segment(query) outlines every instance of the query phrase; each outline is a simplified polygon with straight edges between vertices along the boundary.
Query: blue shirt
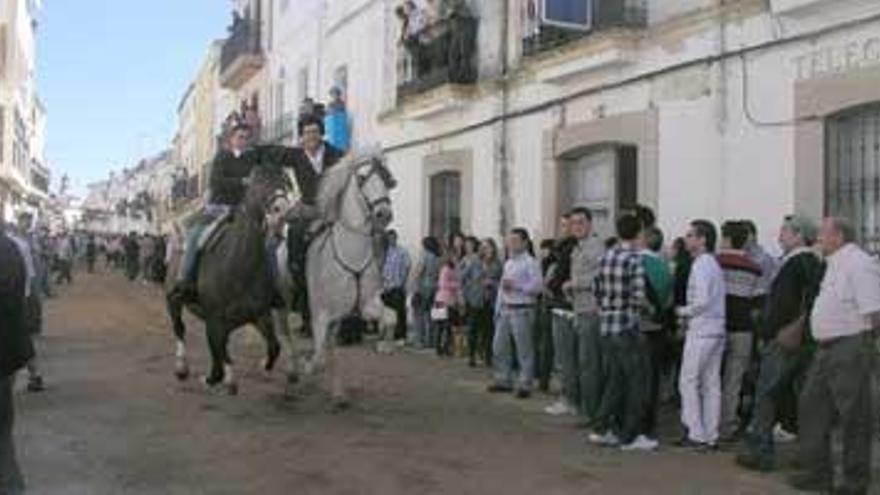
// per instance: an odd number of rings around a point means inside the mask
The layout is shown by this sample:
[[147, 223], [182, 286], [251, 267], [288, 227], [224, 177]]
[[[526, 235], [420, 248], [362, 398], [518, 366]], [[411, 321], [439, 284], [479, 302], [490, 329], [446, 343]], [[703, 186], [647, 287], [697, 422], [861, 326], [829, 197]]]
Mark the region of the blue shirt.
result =
[[383, 267], [383, 286], [385, 290], [397, 289], [405, 287], [410, 269], [410, 259], [406, 250], [398, 246], [394, 246], [387, 251]]
[[[543, 289], [543, 279], [540, 264], [535, 258], [524, 252], [509, 258], [505, 263], [498, 295], [498, 310], [503, 310], [505, 306], [514, 305], [534, 305]], [[504, 280], [510, 280], [513, 284], [512, 290], [504, 290]]]

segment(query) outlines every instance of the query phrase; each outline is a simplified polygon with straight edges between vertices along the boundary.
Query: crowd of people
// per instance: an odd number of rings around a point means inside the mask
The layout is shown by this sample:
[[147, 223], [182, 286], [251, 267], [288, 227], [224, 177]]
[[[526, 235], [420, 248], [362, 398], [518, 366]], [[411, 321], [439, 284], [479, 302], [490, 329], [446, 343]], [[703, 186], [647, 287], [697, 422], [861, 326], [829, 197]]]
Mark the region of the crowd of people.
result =
[[168, 236], [163, 235], [143, 234], [132, 232], [126, 235], [119, 234], [111, 235], [87, 234], [85, 242], [86, 247], [83, 256], [89, 273], [93, 273], [98, 265], [99, 257], [104, 257], [104, 269], [120, 271], [131, 281], [139, 279], [146, 283], [155, 283], [160, 284], [164, 282], [167, 269]]
[[799, 441], [799, 470], [789, 479], [794, 488], [824, 492], [832, 489], [831, 430], [839, 422], [843, 447], [843, 477], [834, 493], [865, 494], [869, 490], [874, 422], [872, 378], [880, 318], [880, 264], [857, 245], [855, 230], [846, 218], [826, 218], [820, 226], [797, 214], [782, 219], [778, 239], [781, 257], [774, 257], [758, 244], [757, 226], [749, 220], [727, 220], [718, 228], [706, 219], [691, 222], [686, 235], [667, 244], [651, 209], [640, 207], [616, 220], [616, 237], [601, 240], [596, 234], [590, 209], [576, 208], [561, 218], [561, 238], [541, 242], [538, 254], [526, 229], [511, 230], [501, 253], [493, 240], [454, 234], [443, 240], [425, 237], [415, 264], [392, 231], [389, 235], [384, 266], [384, 302], [398, 314], [396, 337], [412, 347], [432, 350], [439, 356], [465, 356], [470, 366], [485, 365], [493, 370], [488, 392], [513, 394], [521, 400], [532, 396], [534, 384], [547, 393], [556, 378], [559, 399], [544, 410], [551, 415], [577, 415], [593, 444], [630, 451], [649, 451], [659, 447], [658, 414], [662, 404], [671, 402], [680, 412], [681, 436], [673, 443], [680, 448], [709, 453], [725, 445], [738, 448], [737, 465], [764, 473], [778, 468], [774, 445], [779, 441]]

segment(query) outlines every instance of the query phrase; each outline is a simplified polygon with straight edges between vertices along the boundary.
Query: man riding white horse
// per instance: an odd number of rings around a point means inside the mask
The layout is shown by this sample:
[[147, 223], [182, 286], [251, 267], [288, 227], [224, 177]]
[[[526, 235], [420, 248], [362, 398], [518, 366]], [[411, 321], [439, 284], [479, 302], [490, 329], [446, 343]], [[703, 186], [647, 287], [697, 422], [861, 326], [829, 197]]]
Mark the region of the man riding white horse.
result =
[[[235, 125], [228, 136], [226, 149], [219, 151], [212, 164], [208, 203], [201, 212], [188, 220], [183, 259], [174, 292], [176, 296], [188, 300], [195, 299], [197, 264], [199, 251], [219, 225], [229, 218], [243, 198], [249, 175], [257, 164], [266, 164], [292, 168], [301, 196], [298, 203], [289, 214], [288, 245], [291, 269], [297, 280], [298, 292], [304, 292], [304, 262], [307, 243], [306, 237], [310, 225], [318, 216], [315, 206], [315, 199], [323, 173], [338, 162], [343, 153], [323, 142], [324, 128], [322, 120], [316, 116], [306, 115], [297, 123], [302, 147], [263, 146], [246, 147], [250, 137], [250, 128], [244, 124]], [[300, 307], [307, 312], [307, 304], [301, 303]]]
[[301, 196], [298, 203], [293, 209], [288, 217], [288, 248], [290, 268], [296, 282], [297, 305], [306, 322], [309, 318], [308, 302], [305, 280], [305, 263], [310, 225], [321, 216], [316, 207], [317, 196], [321, 179], [328, 169], [337, 164], [344, 154], [324, 141], [324, 123], [318, 116], [306, 115], [297, 122], [302, 147], [293, 156], [292, 167]]

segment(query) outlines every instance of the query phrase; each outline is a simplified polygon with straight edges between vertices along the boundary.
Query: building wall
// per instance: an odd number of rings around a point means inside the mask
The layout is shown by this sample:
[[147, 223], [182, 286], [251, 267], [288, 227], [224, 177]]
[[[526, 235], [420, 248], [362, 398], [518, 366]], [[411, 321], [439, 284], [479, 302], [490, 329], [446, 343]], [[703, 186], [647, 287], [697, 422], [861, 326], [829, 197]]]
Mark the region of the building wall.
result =
[[0, 4], [0, 113], [2, 117], [0, 128], [0, 199], [7, 203], [5, 214], [10, 218], [22, 211], [33, 212], [34, 208], [28, 201], [31, 190], [31, 164], [34, 158], [43, 162], [43, 140], [45, 114], [36, 97], [35, 82], [35, 17], [38, 13], [38, 3], [25, 0], [3, 0]]
[[462, 229], [480, 236], [500, 236], [505, 229], [519, 225], [532, 229], [538, 237], [554, 235], [562, 190], [561, 175], [571, 158], [604, 146], [632, 145], [637, 148], [637, 201], [654, 207], [669, 237], [683, 234], [690, 219], [752, 218], [758, 223], [763, 243], [773, 246], [781, 217], [796, 211], [818, 217], [824, 213], [824, 119], [847, 108], [880, 100], [880, 3], [868, 0], [648, 0], [648, 26], [642, 29], [600, 31], [556, 49], [525, 57], [522, 48], [522, 12], [517, 2], [490, 0], [471, 2], [480, 19], [478, 47], [480, 81], [464, 87], [448, 85], [403, 99], [397, 98], [398, 27], [391, 0], [314, 1], [282, 10], [282, 0], [262, 0], [273, 9], [268, 68], [248, 83], [245, 93], [259, 91], [265, 101], [272, 101], [273, 88], [282, 83], [284, 112], [294, 112], [304, 95], [298, 88], [300, 70], [307, 67], [309, 95], [325, 99], [337, 67], [348, 68], [348, 103], [354, 126], [355, 146], [378, 142], [386, 149], [387, 161], [401, 184], [393, 195], [401, 238], [412, 247], [429, 231], [429, 183], [431, 175], [451, 169], [462, 173]]

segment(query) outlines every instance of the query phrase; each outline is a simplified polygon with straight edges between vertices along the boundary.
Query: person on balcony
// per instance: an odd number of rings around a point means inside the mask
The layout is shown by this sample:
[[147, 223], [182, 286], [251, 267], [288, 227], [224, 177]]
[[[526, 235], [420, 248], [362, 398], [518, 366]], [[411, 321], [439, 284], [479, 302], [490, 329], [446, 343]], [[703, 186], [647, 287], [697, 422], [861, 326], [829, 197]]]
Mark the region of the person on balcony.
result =
[[328, 144], [340, 151], [345, 152], [350, 149], [351, 135], [351, 129], [349, 115], [347, 111], [345, 102], [342, 96], [342, 91], [339, 87], [335, 86], [330, 89], [330, 96], [331, 100], [328, 105], [327, 112], [324, 118], [324, 124], [326, 132], [326, 140]]
[[412, 0], [405, 0], [398, 15], [401, 20], [401, 42], [411, 60], [411, 69], [407, 71], [406, 83], [428, 72], [429, 60], [425, 49], [428, 43], [426, 36], [426, 12]]
[[449, 81], [453, 83], [472, 83], [477, 79], [473, 62], [476, 49], [476, 31], [472, 11], [465, 0], [446, 0], [446, 14], [445, 20], [448, 27], [448, 43], [445, 61], [448, 67]]

